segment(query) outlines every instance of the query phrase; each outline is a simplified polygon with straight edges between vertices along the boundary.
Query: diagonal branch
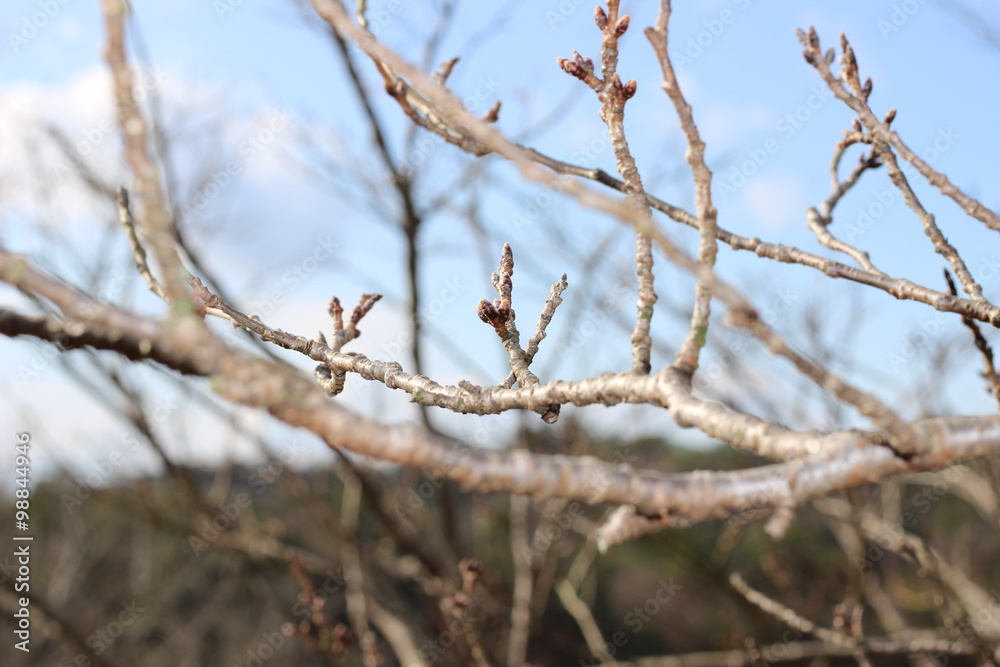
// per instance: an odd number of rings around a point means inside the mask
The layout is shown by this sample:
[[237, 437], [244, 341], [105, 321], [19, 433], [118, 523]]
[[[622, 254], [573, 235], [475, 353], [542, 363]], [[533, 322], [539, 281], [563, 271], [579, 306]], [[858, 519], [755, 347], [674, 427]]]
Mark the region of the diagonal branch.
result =
[[[551, 287], [550, 294], [536, 324], [536, 331], [525, 349], [525, 360], [528, 365], [532, 363], [538, 351], [540, 343], [547, 335], [546, 330], [554, 315], [556, 309], [563, 301], [561, 296], [568, 286], [567, 277], [564, 273], [560, 280]], [[517, 377], [512, 370], [506, 379], [501, 383], [502, 387], [508, 388], [512, 387]]]
[[[972, 333], [976, 348], [983, 357], [984, 367], [983, 375], [989, 383], [991, 393], [1000, 406], [1000, 376], [997, 372], [994, 360], [994, 354], [992, 348], [975, 321], [970, 318], [963, 317], [962, 322]], [[951, 294], [957, 294], [957, 289], [949, 272], [945, 268], [944, 275]]]
[[810, 27], [809, 32], [797, 31], [800, 40], [805, 48], [804, 54], [808, 63], [817, 70], [835, 96], [856, 112], [868, 131], [878, 140], [892, 146], [901, 157], [912, 164], [917, 170], [924, 177], [944, 195], [952, 199], [969, 215], [983, 222], [989, 228], [1000, 232], [1000, 217], [977, 200], [967, 195], [949, 180], [946, 175], [936, 171], [914, 153], [902, 140], [896, 132], [890, 130], [888, 122], [880, 121], [867, 104], [867, 100], [850, 93], [839, 79], [830, 71], [829, 64], [824, 58], [819, 45], [819, 39], [814, 28]]

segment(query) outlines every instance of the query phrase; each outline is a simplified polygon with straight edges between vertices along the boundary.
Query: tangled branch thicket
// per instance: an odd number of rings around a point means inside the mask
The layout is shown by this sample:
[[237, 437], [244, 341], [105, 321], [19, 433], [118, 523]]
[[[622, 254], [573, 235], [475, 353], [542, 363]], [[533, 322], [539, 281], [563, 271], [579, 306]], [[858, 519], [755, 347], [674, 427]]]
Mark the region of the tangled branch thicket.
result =
[[[270, 559], [289, 566], [312, 613], [287, 630], [334, 664], [524, 664], [540, 655], [534, 647], [551, 589], [578, 630], [587, 656], [611, 664], [619, 632], [605, 637], [594, 615], [589, 571], [602, 552], [651, 533], [724, 519], [710, 564], [721, 573], [747, 527], [764, 518], [766, 535], [779, 541], [806, 515], [827, 523], [858, 571], [851, 575], [851, 589], [825, 625], [760, 592], [734, 571], [728, 579], [737, 605], [752, 605], [797, 632], [795, 639], [768, 645], [763, 637], [715, 652], [634, 659], [640, 665], [721, 665], [845, 656], [864, 664], [882, 656], [903, 656], [925, 667], [947, 658], [995, 664], [1000, 657], [1000, 617], [991, 613], [997, 600], [911, 531], [895, 530], [859, 492], [872, 483], [898, 496], [901, 480], [950, 467], [973, 505], [996, 527], [996, 469], [991, 460], [1000, 450], [1000, 417], [994, 414], [908, 419], [901, 408], [839, 376], [828, 363], [804, 354], [761, 316], [751, 298], [716, 272], [719, 244], [757, 255], [761, 261], [795, 264], [960, 317], [982, 358], [991, 393], [1000, 401], [1000, 381], [982, 324], [1000, 326], [1000, 313], [915, 192], [901, 165], [905, 163], [980, 224], [1000, 232], [1000, 217], [918, 157], [892, 126], [896, 110], [879, 115], [868, 105], [872, 90], [846, 37], [824, 52], [815, 29], [797, 32], [806, 61], [838, 100], [858, 116], [834, 146], [830, 195], [807, 211], [807, 224], [823, 247], [844, 255], [843, 263], [796, 247], [736, 235], [721, 226], [704, 141], [670, 59], [670, 1], [662, 0], [654, 25], [644, 30], [662, 74], [662, 88], [681, 125], [694, 192], [693, 211], [664, 201], [647, 190], [625, 132], [628, 104], [639, 84], [621, 78], [618, 42], [635, 29], [614, 0], [594, 12], [600, 43], [597, 62], [575, 51], [557, 65], [597, 95], [596, 113], [606, 125], [619, 177], [558, 160], [515, 142], [496, 129], [500, 103], [478, 118], [447, 87], [454, 59], [432, 74], [406, 60], [369, 31], [363, 2], [353, 14], [338, 0], [310, 2], [342, 54], [403, 210], [401, 227], [410, 249], [411, 313], [417, 314], [417, 230], [421, 224], [411, 178], [391, 155], [349, 44], [360, 48], [409, 122], [480, 160], [496, 154], [524, 176], [631, 227], [635, 235], [635, 316], [631, 326], [631, 368], [567, 381], [544, 378], [532, 365], [545, 356], [547, 327], [564, 313], [563, 294], [582, 278], [555, 269], [550, 292], [528, 337], [532, 306], [515, 298], [515, 259], [532, 250], [504, 244], [492, 282], [498, 297], [479, 301], [478, 317], [495, 331], [509, 360], [510, 374], [496, 385], [440, 383], [424, 374], [418, 342], [413, 349], [415, 368], [342, 349], [362, 336], [359, 327], [381, 297], [365, 293], [347, 319], [339, 298], [329, 301], [332, 335], [313, 338], [282, 330], [237, 307], [180, 236], [154, 125], [135, 97], [134, 73], [126, 54], [126, 6], [118, 0], [103, 0], [106, 50], [132, 184], [113, 195], [140, 274], [168, 310], [158, 319], [106, 303], [43, 270], [38, 261], [0, 248], [0, 279], [40, 305], [37, 313], [0, 307], [0, 332], [9, 337], [29, 336], [69, 349], [103, 350], [136, 362], [151, 360], [181, 375], [206, 377], [215, 393], [233, 403], [262, 409], [287, 425], [307, 429], [343, 455], [338, 462], [340, 516], [305, 489], [316, 523], [345, 538], [330, 554], [313, 554], [270, 534], [242, 528], [221, 533], [217, 545], [256, 559]], [[475, 448], [432, 426], [428, 408], [482, 416], [517, 411], [536, 413], [548, 429], [560, 420], [562, 406], [618, 405], [626, 402], [665, 409], [676, 423], [760, 458], [739, 458], [744, 467], [678, 471], [567, 451], [547, 454], [525, 444], [505, 450]], [[710, 399], [696, 389], [704, 352], [715, 334], [712, 306], [725, 312], [724, 324], [751, 337], [818, 388], [868, 421], [869, 430], [802, 431]], [[362, 458], [418, 469], [453, 499], [497, 492], [510, 495], [504, 518], [514, 559], [487, 563], [453, 544], [438, 548], [407, 522]], [[868, 173], [884, 169], [946, 265], [947, 291], [890, 275], [876, 267], [867, 251], [838, 237], [836, 206]], [[655, 256], [691, 274], [696, 283], [687, 331], [668, 366], [653, 367], [651, 324], [657, 301]], [[915, 563], [934, 601], [925, 608], [936, 620], [918, 623], [899, 611], [864, 548], [876, 539], [883, 550]], [[338, 401], [351, 375], [407, 394], [420, 407], [421, 425], [388, 425], [352, 412]], [[359, 546], [361, 508], [375, 516], [397, 553], [366, 562]], [[342, 620], [329, 619], [317, 583], [334, 559], [344, 570]], [[217, 514], [192, 476], [158, 450], [194, 509], [192, 523]], [[376, 566], [385, 578], [414, 581], [433, 619], [412, 620], [415, 608], [373, 581]], [[577, 537], [584, 545], [566, 570], [537, 542], [544, 529], [560, 538]], [[155, 440], [132, 388], [113, 371], [135, 426]], [[274, 355], [268, 344], [296, 351], [318, 364], [312, 379]], [[255, 347], [232, 345], [209, 324], [216, 317], [255, 336]], [[673, 222], [698, 230], [697, 254], [687, 253], [667, 231]], [[845, 178], [840, 163], [850, 148], [861, 145], [866, 152]], [[448, 645], [428, 653], [426, 640], [454, 626]], [[879, 631], [861, 621], [865, 608], [875, 611]], [[679, 594], [664, 583], [657, 605]], [[493, 625], [473, 619], [481, 610]]]

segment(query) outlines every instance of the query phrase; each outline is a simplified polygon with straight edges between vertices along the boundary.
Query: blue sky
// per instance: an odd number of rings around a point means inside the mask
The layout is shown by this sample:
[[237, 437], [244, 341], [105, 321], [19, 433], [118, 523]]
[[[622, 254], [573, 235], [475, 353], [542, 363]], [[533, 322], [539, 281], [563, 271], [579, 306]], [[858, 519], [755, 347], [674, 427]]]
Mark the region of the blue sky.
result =
[[[182, 192], [199, 205], [189, 210], [191, 235], [215, 272], [226, 275], [231, 290], [274, 325], [307, 335], [328, 327], [324, 303], [334, 293], [350, 306], [362, 291], [387, 293], [362, 327], [365, 336], [351, 347], [372, 356], [402, 358], [405, 366], [403, 245], [389, 218], [395, 204], [366, 197], [362, 178], [378, 178], [362, 115], [330, 42], [295, 2], [133, 2], [147, 84], [176, 140], [175, 165]], [[877, 114], [898, 108], [894, 127], [917, 153], [990, 208], [999, 208], [996, 109], [1000, 104], [1000, 49], [983, 40], [950, 3], [914, 0], [892, 3], [705, 0], [677, 4], [671, 26], [671, 52], [709, 151], [720, 224], [735, 232], [828, 255], [805, 226], [805, 208], [827, 197], [829, 156], [853, 114], [829, 95], [804, 59], [793, 31], [814, 24], [826, 49], [848, 34], [864, 76], [875, 80], [871, 103]], [[442, 381], [498, 382], [505, 373], [503, 352], [491, 330], [475, 318], [474, 305], [490, 295], [489, 275], [506, 240], [515, 251], [515, 307], [526, 339], [551, 283], [568, 272], [567, 302], [536, 362], [547, 377], [576, 378], [629, 366], [628, 330], [613, 323], [631, 319], [634, 298], [627, 292], [632, 243], [628, 229], [528, 184], [495, 158], [487, 158], [488, 184], [427, 221], [421, 239], [426, 320], [439, 342], [426, 345], [429, 374]], [[8, 249], [46, 257], [43, 264], [83, 284], [78, 262], [108, 252], [98, 289], [110, 299], [155, 314], [159, 307], [129, 272], [130, 259], [112, 224], [114, 212], [82, 191], [70, 177], [51, 177], [59, 156], [33, 143], [40, 118], [61, 127], [112, 184], [124, 176], [116, 131], [104, 128], [112, 108], [100, 54], [103, 37], [97, 1], [10, 1], [0, 17], [0, 233]], [[509, 135], [560, 159], [614, 171], [614, 162], [593, 94], [555, 65], [575, 49], [596, 59], [600, 48], [590, 3], [562, 2], [462, 3], [433, 63], [461, 54], [449, 84], [479, 112], [502, 100], [499, 127]], [[798, 267], [778, 264], [722, 248], [719, 267], [801, 349], [811, 349], [802, 313], [815, 312], [819, 339], [839, 354], [833, 368], [912, 412], [911, 394], [938, 381], [925, 363], [939, 343], [969, 338], [957, 319]], [[125, 433], [72, 388], [36, 344], [0, 340], [0, 382], [14, 392], [0, 411], [0, 421], [20, 427], [24, 407], [54, 444], [51, 455], [84, 467]], [[640, 83], [626, 113], [626, 130], [648, 190], [692, 210], [693, 194], [675, 113], [659, 87], [659, 69], [641, 29], [655, 20], [655, 3], [624, 2], [633, 26], [622, 42], [619, 73]], [[841, 204], [833, 231], [863, 247], [883, 272], [940, 288], [942, 262], [881, 169], [868, 175]], [[367, 61], [353, 51], [398, 158], [426, 170], [416, 197], [425, 206], [477, 162], [422, 134], [409, 154], [402, 147], [408, 127]], [[1000, 250], [994, 235], [913, 176], [914, 187], [992, 299], [1000, 298]], [[370, 18], [381, 38], [417, 62], [440, 2], [370, 2]], [[664, 365], [683, 336], [693, 283], [660, 262], [654, 365]], [[978, 375], [979, 359], [970, 352], [947, 362], [952, 371], [940, 381], [948, 410], [977, 413], [994, 409]], [[763, 364], [734, 391], [752, 394], [762, 385], [800, 391], [795, 374], [737, 335], [705, 360], [727, 369], [726, 349], [745, 351]], [[413, 417], [404, 396], [355, 380], [344, 400], [358, 409], [403, 421]], [[662, 433], [670, 415], [644, 408], [584, 411], [596, 426]], [[180, 444], [203, 416], [198, 408], [174, 401], [189, 423], [164, 419], [165, 437]], [[996, 4], [966, 0], [980, 27], [1000, 26]], [[475, 204], [487, 225], [485, 241], [474, 233], [461, 209]], [[247, 448], [229, 443], [211, 449], [214, 461], [249, 456]], [[439, 415], [440, 422], [461, 435], [476, 427], [473, 418]], [[792, 405], [786, 418], [800, 426], [816, 422], [815, 409]], [[337, 164], [304, 176], [302, 165], [332, 154]], [[609, 249], [588, 273], [581, 264], [603, 239]], [[575, 295], [628, 294], [606, 308]], [[696, 235], [661, 221], [680, 243], [694, 249]], [[150, 372], [158, 397], [171, 404], [174, 389]], [[23, 303], [12, 291], [0, 288], [0, 304]], [[46, 191], [26, 164], [50, 174]], [[512, 415], [495, 421], [501, 434], [518, 422]], [[52, 237], [69, 241], [67, 249], [51, 250]], [[303, 437], [276, 431], [276, 439]]]

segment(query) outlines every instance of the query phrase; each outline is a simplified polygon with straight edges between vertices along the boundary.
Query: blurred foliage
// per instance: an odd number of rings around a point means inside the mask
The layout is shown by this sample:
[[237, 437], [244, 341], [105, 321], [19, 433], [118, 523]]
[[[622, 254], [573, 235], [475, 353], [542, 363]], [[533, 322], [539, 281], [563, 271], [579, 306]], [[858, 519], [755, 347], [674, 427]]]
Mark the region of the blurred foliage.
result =
[[[409, 470], [366, 467], [340, 459], [328, 468], [294, 472], [279, 461], [214, 470], [179, 468], [167, 477], [129, 480], [95, 490], [65, 474], [37, 485], [31, 495], [32, 545], [31, 595], [59, 620], [35, 612], [32, 651], [28, 657], [0, 643], [4, 664], [87, 665], [88, 659], [57, 636], [68, 630], [75, 633], [109, 665], [292, 665], [363, 664], [346, 605], [345, 539], [359, 549], [365, 591], [410, 627], [428, 664], [459, 665], [470, 659], [466, 637], [449, 633], [448, 609], [474, 629], [490, 664], [503, 664], [510, 621], [515, 550], [511, 546], [511, 501], [506, 495], [473, 496]], [[598, 554], [587, 537], [609, 509], [599, 507], [570, 511], [563, 502], [532, 503], [528, 523], [535, 595], [528, 660], [537, 665], [600, 664], [587, 650], [579, 626], [554, 590], [576, 565], [583, 573], [577, 589], [618, 660], [728, 648], [744, 649], [748, 636], [759, 646], [804, 638], [750, 603], [729, 584], [729, 573], [738, 572], [750, 585], [816, 623], [830, 628], [861, 604], [865, 634], [887, 635], [868, 599], [873, 584], [886, 593], [910, 628], [939, 628], [936, 586], [913, 563], [873, 542], [861, 542], [866, 561], [848, 556], [843, 545], [853, 523], [810, 506], [799, 512], [785, 535], [776, 541], [764, 534], [765, 517], [745, 517], [684, 529], [669, 528]], [[996, 519], [970, 507], [939, 473], [861, 489], [834, 498], [892, 519], [911, 512], [910, 531], [1000, 602]], [[749, 454], [724, 448], [700, 452], [649, 439], [624, 444], [595, 438], [580, 425], [568, 423], [553, 431], [523, 433], [520, 444], [534, 450], [593, 455], [663, 471], [743, 468], [764, 463]], [[355, 465], [368, 482], [355, 532], [345, 531], [343, 499]], [[461, 613], [455, 612], [461, 594], [446, 582], [460, 582], [461, 558], [479, 562], [482, 570]], [[10, 609], [12, 561], [4, 561], [2, 605]], [[4, 503], [0, 515], [6, 543], [11, 545], [12, 503]], [[421, 557], [389, 530], [391, 522], [420, 543]], [[997, 459], [969, 464], [988, 479], [996, 479]], [[384, 638], [376, 631], [376, 646], [388, 665], [396, 664]], [[904, 656], [871, 656], [875, 664], [905, 664]], [[5, 637], [11, 637], [12, 620], [7, 612], [0, 623]], [[316, 588], [312, 598], [303, 594], [303, 580]], [[973, 664], [971, 658], [951, 657], [951, 664]], [[436, 575], [426, 562], [437, 563], [443, 570]]]

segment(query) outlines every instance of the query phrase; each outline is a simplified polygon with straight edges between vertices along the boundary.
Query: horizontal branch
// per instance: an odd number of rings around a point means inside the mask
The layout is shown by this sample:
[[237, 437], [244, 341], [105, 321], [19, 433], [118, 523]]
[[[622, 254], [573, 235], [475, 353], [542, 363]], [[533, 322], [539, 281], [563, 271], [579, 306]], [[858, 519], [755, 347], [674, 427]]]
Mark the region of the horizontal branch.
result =
[[[897, 636], [859, 638], [858, 644], [866, 653], [904, 656], [925, 653], [956, 655], [971, 655], [975, 650], [970, 645], [955, 641], [925, 631], [901, 633]], [[762, 663], [744, 648], [718, 651], [705, 651], [676, 655], [644, 657], [625, 662], [604, 663], [610, 667], [728, 667], [755, 666]], [[784, 641], [759, 647], [760, 656], [769, 664], [788, 662], [800, 662], [807, 658], [852, 657], [856, 649], [845, 645], [834, 645], [818, 640]]]
[[189, 364], [188, 360], [181, 356], [172, 356], [157, 347], [143, 344], [141, 339], [118, 337], [106, 328], [94, 326], [85, 327], [75, 323], [63, 323], [50, 318], [25, 315], [6, 308], [0, 308], [0, 332], [9, 337], [29, 336], [57, 344], [65, 350], [78, 349], [87, 347], [115, 352], [132, 361], [153, 360], [186, 375], [198, 375], [198, 370]]
[[[90, 316], [66, 325], [75, 332], [113, 330], [114, 335], [94, 336], [88, 340], [101, 349], [120, 348], [123, 340], [140, 349], [162, 350], [161, 362], [210, 377], [214, 389], [227, 399], [266, 410], [289, 425], [305, 428], [320, 436], [328, 445], [380, 460], [418, 468], [480, 492], [505, 492], [594, 503], [634, 506], [641, 515], [666, 517], [674, 525], [687, 525], [731, 516], [744, 511], [795, 506], [830, 493], [876, 481], [905, 472], [935, 469], [1000, 451], [1000, 415], [921, 420], [910, 425], [922, 445], [918, 455], [905, 460], [879, 444], [880, 435], [858, 431], [844, 431], [827, 434], [799, 433], [693, 399], [676, 388], [684, 383], [669, 371], [637, 379], [659, 393], [663, 407], [671, 408], [682, 424], [685, 418], [699, 419], [706, 433], [719, 432], [761, 444], [764, 452], [782, 454], [774, 443], [786, 444], [789, 451], [812, 452], [805, 458], [739, 471], [676, 473], [628, 472], [595, 458], [477, 450], [465, 444], [409, 426], [389, 427], [355, 414], [329, 399], [318, 385], [291, 367], [263, 359], [202, 334], [203, 327], [182, 329], [168, 322], [159, 323], [98, 302], [34, 269], [26, 260], [0, 250], [0, 278], [38, 296], [42, 294], [67, 314], [83, 315], [91, 306]], [[566, 390], [574, 383], [553, 383], [522, 389], [494, 389], [499, 395], [524, 393], [554, 404], [558, 389]], [[607, 392], [625, 384], [611, 375], [582, 381]], [[328, 362], [353, 359], [350, 355], [332, 354]], [[306, 340], [283, 333], [290, 340]], [[312, 340], [310, 347], [326, 347]], [[34, 326], [39, 333], [50, 328]]]
[[[894, 278], [881, 272], [851, 266], [792, 246], [764, 241], [756, 237], [745, 237], [729, 231], [721, 226], [716, 226], [716, 238], [734, 250], [751, 252], [762, 258], [789, 264], [797, 264], [820, 271], [831, 278], [847, 280], [881, 290], [898, 299], [921, 302], [943, 312], [951, 312], [1000, 327], [1000, 308], [988, 303], [958, 297], [926, 287], [903, 278]], [[580, 167], [557, 160], [527, 147], [524, 154], [533, 161], [550, 169], [557, 174], [572, 175], [594, 181], [623, 193], [625, 192], [625, 184], [602, 170]], [[664, 201], [647, 192], [645, 196], [652, 207], [675, 221], [695, 229], [699, 229], [699, 219], [688, 211]]]

